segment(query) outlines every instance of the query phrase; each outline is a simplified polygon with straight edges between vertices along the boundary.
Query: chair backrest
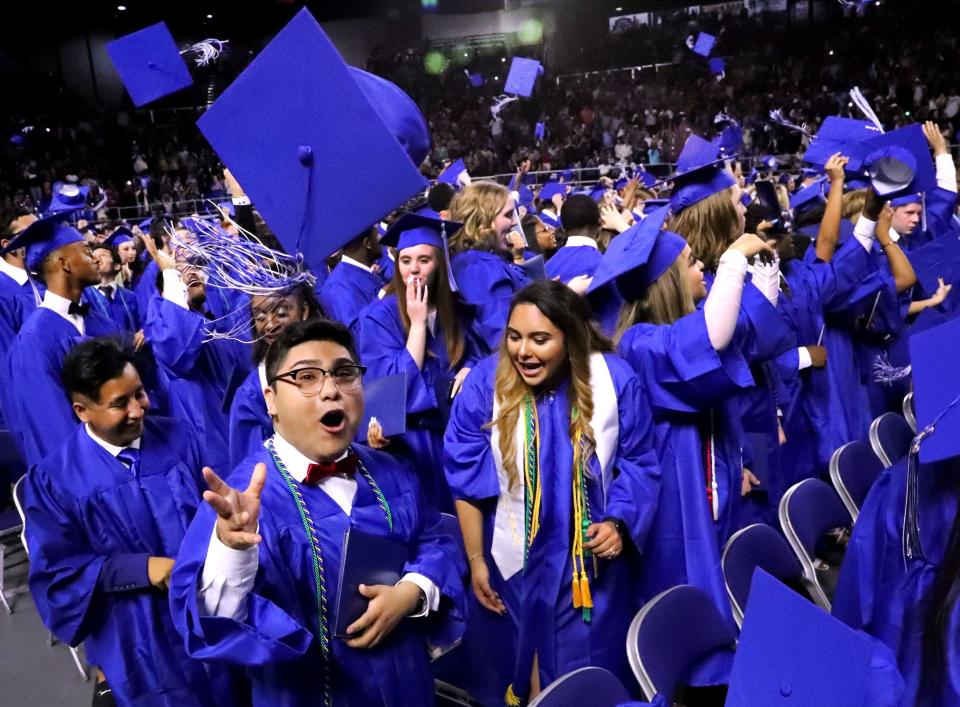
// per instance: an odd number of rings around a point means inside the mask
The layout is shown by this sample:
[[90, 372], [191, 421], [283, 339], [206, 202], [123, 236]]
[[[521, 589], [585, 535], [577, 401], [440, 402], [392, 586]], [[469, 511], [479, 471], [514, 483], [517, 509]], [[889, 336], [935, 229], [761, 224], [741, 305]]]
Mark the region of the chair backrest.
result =
[[902, 404], [902, 409], [904, 417], [910, 426], [915, 435], [917, 431], [917, 426], [914, 405], [914, 395], [911, 390], [904, 398]]
[[[805, 582], [815, 601], [829, 612], [831, 602], [818, 574], [817, 565], [816, 546], [831, 530], [841, 527], [850, 528], [851, 517], [834, 489], [820, 479], [807, 479], [792, 486], [782, 497], [779, 508], [779, 519], [786, 539], [803, 567]], [[840, 567], [833, 567], [832, 571], [835, 575]]]
[[26, 526], [24, 488], [24, 481], [27, 476], [23, 475], [15, 483], [13, 487], [13, 497], [15, 506], [17, 511], [20, 516], [22, 524], [22, 528], [20, 536], [24, 551], [28, 554], [29, 552], [26, 540], [25, 532]]
[[914, 435], [913, 431], [905, 418], [899, 414], [888, 412], [881, 415], [872, 422], [869, 429], [869, 437], [871, 446], [883, 464], [885, 468], [890, 466], [907, 454]]
[[859, 511], [872, 485], [883, 471], [883, 464], [870, 445], [858, 440], [843, 445], [834, 452], [830, 459], [829, 470], [832, 482], [841, 499], [854, 521], [858, 518]]
[[630, 700], [629, 693], [615, 675], [605, 669], [594, 667], [584, 667], [562, 676], [550, 684], [530, 703], [529, 707], [578, 707], [582, 705], [591, 705], [591, 707], [612, 707]]
[[773, 528], [765, 524], [753, 524], [735, 533], [728, 541], [724, 549], [721, 562], [726, 587], [737, 625], [741, 626], [755, 568], [761, 568], [774, 577], [787, 584], [799, 585], [803, 578], [803, 567], [793, 553], [789, 544], [781, 534]]
[[663, 694], [668, 704], [680, 688], [684, 687], [686, 679], [703, 659], [721, 652], [728, 652], [732, 657], [736, 639], [734, 628], [703, 591], [689, 585], [678, 585], [661, 593], [649, 601], [637, 614], [631, 623], [627, 638], [627, 653], [632, 670], [648, 699], [652, 700], [656, 694]]

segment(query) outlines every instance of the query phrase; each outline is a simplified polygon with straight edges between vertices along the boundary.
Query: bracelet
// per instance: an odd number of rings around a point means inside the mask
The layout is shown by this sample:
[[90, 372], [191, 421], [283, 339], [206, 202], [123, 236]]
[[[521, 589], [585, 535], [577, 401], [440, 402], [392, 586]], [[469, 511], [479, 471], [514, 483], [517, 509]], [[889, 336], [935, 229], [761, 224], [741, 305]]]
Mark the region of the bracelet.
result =
[[469, 563], [478, 558], [483, 556], [483, 552], [482, 551], [468, 557], [468, 563]]

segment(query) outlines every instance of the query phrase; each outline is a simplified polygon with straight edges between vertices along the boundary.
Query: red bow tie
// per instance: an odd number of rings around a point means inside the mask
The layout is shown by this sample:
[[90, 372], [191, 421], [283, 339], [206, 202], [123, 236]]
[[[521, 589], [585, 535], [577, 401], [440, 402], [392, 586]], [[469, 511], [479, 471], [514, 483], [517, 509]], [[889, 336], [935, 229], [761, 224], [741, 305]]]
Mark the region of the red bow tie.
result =
[[307, 469], [307, 473], [305, 478], [304, 483], [309, 484], [315, 484], [331, 476], [340, 475], [352, 476], [355, 472], [358, 464], [358, 459], [355, 454], [348, 452], [347, 456], [335, 462], [325, 462], [310, 464]]

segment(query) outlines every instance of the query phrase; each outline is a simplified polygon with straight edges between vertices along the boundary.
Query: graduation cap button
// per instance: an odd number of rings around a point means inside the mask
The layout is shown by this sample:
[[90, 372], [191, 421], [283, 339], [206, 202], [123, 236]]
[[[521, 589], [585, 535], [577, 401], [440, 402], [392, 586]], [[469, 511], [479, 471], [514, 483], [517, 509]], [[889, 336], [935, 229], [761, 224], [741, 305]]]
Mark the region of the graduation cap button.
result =
[[298, 159], [301, 164], [306, 167], [310, 167], [313, 163], [313, 155], [312, 148], [308, 145], [303, 145], [298, 148]]
[[781, 695], [785, 697], [790, 696], [793, 691], [792, 685], [788, 681], [780, 684], [780, 691]]

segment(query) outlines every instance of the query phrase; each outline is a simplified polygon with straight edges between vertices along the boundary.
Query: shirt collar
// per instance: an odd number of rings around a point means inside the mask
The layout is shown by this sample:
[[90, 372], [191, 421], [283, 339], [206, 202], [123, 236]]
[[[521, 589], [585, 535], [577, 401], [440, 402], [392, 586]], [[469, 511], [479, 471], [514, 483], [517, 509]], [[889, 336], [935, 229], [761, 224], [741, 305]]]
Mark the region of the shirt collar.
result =
[[599, 250], [597, 243], [594, 239], [586, 236], [569, 236], [565, 242], [564, 247], [589, 247], [595, 250]]
[[0, 256], [0, 272], [1, 272], [7, 275], [21, 286], [25, 285], [28, 280], [28, 276], [26, 270], [13, 265], [9, 263]]
[[56, 313], [74, 325], [81, 335], [85, 333], [84, 320], [82, 316], [75, 314], [70, 314], [69, 309], [72, 303], [67, 299], [52, 292], [48, 289], [44, 294], [43, 300], [40, 306]]
[[[304, 455], [278, 432], [273, 434], [274, 449], [281, 462], [283, 463], [290, 475], [299, 483], [303, 483], [307, 474], [308, 467], [316, 462]], [[349, 449], [343, 452], [335, 461], [339, 461], [347, 456]]]
[[346, 255], [341, 255], [341, 263], [348, 264], [361, 269], [369, 273], [373, 274], [373, 271], [372, 267], [365, 265]]
[[265, 363], [265, 361], [259, 363], [257, 367], [258, 376], [261, 387], [261, 391], [265, 390], [268, 386]]
[[85, 430], [90, 438], [101, 447], [108, 452], [111, 456], [116, 457], [126, 448], [140, 449], [141, 441], [142, 438], [138, 438], [131, 443], [128, 447], [120, 447], [112, 444], [104, 440], [95, 434], [88, 423], [84, 425]]

